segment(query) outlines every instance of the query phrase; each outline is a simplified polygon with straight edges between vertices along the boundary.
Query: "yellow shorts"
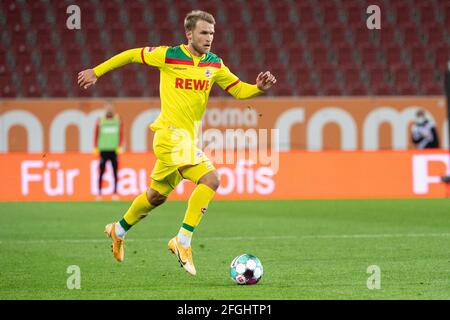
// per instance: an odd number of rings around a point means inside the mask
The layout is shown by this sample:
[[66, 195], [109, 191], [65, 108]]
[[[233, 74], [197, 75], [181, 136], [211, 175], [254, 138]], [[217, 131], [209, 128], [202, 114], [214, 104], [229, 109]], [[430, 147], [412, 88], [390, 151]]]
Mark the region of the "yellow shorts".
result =
[[[157, 159], [151, 174], [151, 188], [157, 191], [164, 196], [168, 196], [173, 189], [185, 178], [190, 180], [197, 184], [198, 180], [205, 174], [215, 169], [211, 161], [195, 144], [193, 139], [183, 131], [176, 129], [160, 129], [155, 131], [155, 135], [153, 141], [153, 149]], [[192, 166], [183, 170], [183, 177], [180, 173], [178, 169], [185, 166]]]

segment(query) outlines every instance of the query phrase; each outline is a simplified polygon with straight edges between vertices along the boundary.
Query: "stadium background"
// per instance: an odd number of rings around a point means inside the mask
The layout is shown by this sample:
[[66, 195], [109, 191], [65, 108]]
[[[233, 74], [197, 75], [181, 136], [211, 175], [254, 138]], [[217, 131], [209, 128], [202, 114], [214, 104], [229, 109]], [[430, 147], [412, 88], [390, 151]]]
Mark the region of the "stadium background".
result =
[[[216, 16], [217, 23], [213, 49], [242, 80], [252, 82], [259, 71], [269, 69], [277, 78], [277, 84], [265, 97], [247, 101], [234, 101], [218, 88], [213, 89], [202, 132], [219, 129], [223, 137], [228, 129], [244, 129], [239, 138], [254, 137], [258, 129], [279, 129], [279, 149], [284, 153], [296, 150], [310, 151], [337, 150], [362, 152], [347, 158], [347, 165], [338, 170], [326, 170], [334, 161], [324, 152], [322, 167], [301, 162], [306, 158], [285, 155], [274, 187], [265, 188], [271, 198], [382, 197], [446, 196], [448, 187], [435, 179], [448, 173], [450, 167], [443, 149], [423, 160], [432, 167], [424, 176], [414, 165], [417, 153], [412, 152], [398, 161], [398, 155], [387, 150], [405, 151], [414, 149], [409, 135], [416, 109], [425, 108], [436, 126], [443, 148], [448, 147], [448, 125], [443, 83], [450, 52], [450, 7], [448, 1], [371, 1], [347, 0], [325, 1], [170, 1], [77, 1], [81, 14], [81, 29], [69, 30], [66, 24], [70, 1], [44, 1], [1, 1], [1, 36], [0, 85], [1, 89], [0, 116], [1, 133], [0, 146], [3, 176], [13, 187], [3, 191], [1, 200], [49, 199], [62, 200], [94, 199], [95, 187], [88, 188], [91, 172], [84, 170], [76, 180], [73, 192], [45, 192], [42, 181], [25, 183], [23, 162], [31, 158], [23, 152], [37, 153], [36, 159], [44, 161], [27, 172], [45, 170], [45, 161], [60, 161], [61, 169], [70, 171], [66, 152], [90, 154], [93, 147], [93, 127], [106, 101], [112, 101], [125, 123], [125, 151], [131, 153], [151, 151], [152, 132], [146, 127], [158, 114], [159, 73], [149, 67], [135, 64], [126, 66], [103, 77], [93, 89], [81, 90], [76, 83], [77, 73], [129, 48], [162, 44], [175, 45], [184, 42], [182, 19], [188, 11], [199, 6]], [[381, 8], [381, 30], [368, 30], [366, 9], [372, 3]], [[228, 183], [230, 174], [221, 187], [234, 190], [225, 194], [232, 198], [253, 198], [254, 192], [239, 191], [238, 182]], [[300, 167], [310, 167], [311, 179], [301, 179], [301, 172], [296, 179], [280, 178]], [[364, 151], [384, 150], [384, 162], [369, 160]], [[146, 184], [141, 180], [140, 185], [124, 187], [123, 196], [131, 198]], [[142, 157], [141, 161], [132, 165], [135, 172], [151, 166], [151, 158]], [[381, 173], [385, 180], [372, 180], [363, 172]], [[299, 184], [310, 192], [285, 193]], [[80, 167], [88, 167], [95, 157], [84, 156]], [[122, 156], [121, 168], [129, 168], [129, 153]], [[327, 181], [342, 181], [327, 190], [323, 183]], [[416, 183], [430, 185], [417, 193]], [[20, 160], [7, 157], [12, 153], [22, 153]], [[407, 172], [397, 175], [389, 174], [401, 172], [397, 168], [408, 168]], [[55, 176], [48, 181], [57, 185], [59, 180]], [[385, 185], [397, 185], [393, 193]], [[354, 167], [361, 167], [361, 172], [355, 173]], [[393, 184], [389, 180], [403, 182]]]
[[[2, 97], [127, 97], [158, 96], [158, 74], [138, 65], [131, 65], [102, 78], [102, 85], [87, 91], [79, 89], [74, 80], [79, 71], [98, 63], [125, 49], [159, 44], [176, 45], [185, 42], [182, 21], [187, 11], [199, 6], [215, 15], [217, 22], [214, 49], [231, 69], [243, 79], [253, 80], [258, 72], [269, 67], [278, 79], [278, 85], [267, 95], [274, 96], [433, 95], [442, 95], [443, 71], [448, 61], [449, 45], [450, 8], [447, 0], [413, 1], [406, 0], [394, 1], [335, 0], [329, 1], [194, 1], [102, 1], [90, 0], [75, 1], [82, 11], [82, 30], [67, 30], [67, 7], [75, 3], [68, 1], [14, 1], [6, 0], [1, 2], [0, 24], [2, 29], [0, 72]], [[366, 26], [366, 9], [371, 4], [379, 5], [382, 15], [381, 30], [368, 30]], [[225, 96], [223, 91], [217, 88], [212, 95]]]
[[[443, 83], [450, 50], [450, 1], [440, 0], [365, 0], [205, 1], [138, 1], [64, 0], [22, 1], [1, 0], [0, 5], [0, 218], [0, 299], [182, 299], [184, 304], [193, 299], [449, 299], [448, 236], [449, 188], [439, 177], [450, 173], [447, 114]], [[266, 97], [237, 102], [215, 87], [206, 112], [203, 133], [215, 128], [223, 136], [227, 129], [242, 129], [250, 135], [260, 129], [280, 129], [279, 171], [271, 175], [270, 166], [264, 163], [220, 165], [222, 184], [211, 206], [196, 233], [193, 245], [198, 276], [189, 279], [167, 252], [167, 242], [178, 228], [186, 207], [186, 201], [167, 201], [127, 235], [126, 260], [118, 265], [109, 252], [110, 241], [101, 233], [105, 224], [121, 217], [135, 195], [146, 187], [154, 159], [151, 148], [152, 134], [146, 127], [158, 113], [158, 72], [142, 65], [129, 65], [103, 76], [92, 90], [80, 90], [76, 83], [77, 73], [100, 62], [125, 49], [162, 44], [175, 45], [184, 42], [182, 19], [188, 11], [199, 8], [213, 13], [217, 22], [213, 49], [242, 80], [252, 82], [260, 70], [271, 70], [279, 81]], [[121, 157], [120, 202], [94, 202], [97, 158], [92, 153], [94, 124], [106, 101], [111, 101], [125, 122], [125, 152]], [[242, 288], [233, 284], [227, 275], [231, 259], [244, 252], [255, 254], [264, 264], [264, 279], [256, 286]], [[437, 126], [443, 149], [417, 151], [411, 144], [409, 134], [417, 108], [424, 108]], [[381, 30], [366, 29], [366, 8], [373, 3], [381, 7]], [[81, 8], [81, 30], [68, 30], [66, 8], [74, 3]], [[380, 266], [382, 283], [379, 291], [370, 287], [370, 266]], [[171, 195], [170, 200], [186, 200], [193, 186], [185, 183]], [[81, 290], [72, 290], [70, 269], [73, 265], [81, 270]], [[107, 171], [105, 185], [108, 194], [111, 190], [111, 171]], [[173, 309], [163, 310], [169, 318]]]

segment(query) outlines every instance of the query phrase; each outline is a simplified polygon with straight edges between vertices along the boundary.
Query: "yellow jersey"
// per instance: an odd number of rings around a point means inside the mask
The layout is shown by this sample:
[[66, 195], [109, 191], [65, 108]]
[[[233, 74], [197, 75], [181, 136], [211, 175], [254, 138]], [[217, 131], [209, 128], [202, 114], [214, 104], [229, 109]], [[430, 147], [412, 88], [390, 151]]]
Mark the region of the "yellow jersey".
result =
[[196, 140], [198, 132], [212, 86], [215, 82], [224, 90], [228, 92], [237, 99], [245, 99], [254, 97], [262, 93], [256, 86], [243, 82], [226, 67], [222, 60], [215, 54], [210, 52], [199, 57], [191, 54], [184, 44], [174, 47], [162, 46], [131, 49], [121, 53], [94, 68], [94, 73], [99, 77], [107, 72], [130, 62], [135, 62], [157, 67], [160, 71], [160, 86], [161, 112], [159, 116], [149, 127], [154, 131], [165, 128], [183, 129], [188, 133], [191, 139]]

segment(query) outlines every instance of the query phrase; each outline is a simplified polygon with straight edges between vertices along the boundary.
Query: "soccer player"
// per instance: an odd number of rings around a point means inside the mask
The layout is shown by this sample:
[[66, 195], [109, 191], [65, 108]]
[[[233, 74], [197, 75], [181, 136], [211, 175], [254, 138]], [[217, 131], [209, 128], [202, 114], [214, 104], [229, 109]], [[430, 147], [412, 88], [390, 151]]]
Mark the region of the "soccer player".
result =
[[114, 193], [112, 197], [113, 200], [118, 200], [117, 189], [118, 175], [117, 177], [118, 163], [118, 156], [121, 152], [123, 143], [123, 125], [119, 116], [120, 115], [114, 113], [114, 110], [111, 104], [107, 104], [105, 108], [105, 116], [99, 119], [96, 124], [94, 136], [94, 151], [96, 154], [100, 153], [98, 188], [98, 195], [97, 200], [101, 200], [102, 190], [102, 182], [105, 170], [106, 164], [109, 160], [112, 164], [114, 179]]
[[203, 152], [196, 147], [198, 132], [212, 86], [215, 83], [237, 99], [247, 99], [260, 95], [276, 83], [275, 77], [268, 71], [259, 73], [254, 85], [243, 82], [227, 68], [221, 59], [210, 51], [214, 36], [215, 21], [212, 15], [203, 11], [195, 10], [186, 15], [184, 25], [188, 44], [174, 47], [163, 46], [138, 48], [124, 51], [92, 69], [83, 70], [78, 76], [78, 84], [86, 89], [95, 84], [99, 77], [116, 68], [132, 62], [157, 67], [160, 71], [161, 114], [149, 127], [154, 131], [153, 149], [157, 159], [151, 174], [151, 183], [149, 189], [137, 196], [121, 220], [107, 225], [104, 230], [112, 240], [114, 257], [119, 262], [124, 259], [124, 238], [127, 231], [156, 207], [164, 203], [171, 192], [183, 179], [189, 179], [197, 185], [190, 196], [183, 222], [177, 235], [169, 241], [168, 247], [176, 256], [182, 267], [192, 275], [197, 275], [192, 256], [191, 241], [194, 230], [199, 224], [220, 183], [218, 175], [213, 165]]

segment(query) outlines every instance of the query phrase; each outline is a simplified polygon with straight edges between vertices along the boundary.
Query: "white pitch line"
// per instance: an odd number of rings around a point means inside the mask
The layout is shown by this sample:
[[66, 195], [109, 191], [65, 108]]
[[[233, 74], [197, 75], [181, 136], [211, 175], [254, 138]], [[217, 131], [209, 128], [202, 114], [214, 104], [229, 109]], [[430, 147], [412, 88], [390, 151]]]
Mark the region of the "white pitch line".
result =
[[[251, 237], [208, 237], [198, 238], [204, 241], [225, 241], [248, 240], [266, 240], [311, 239], [357, 239], [364, 238], [368, 239], [385, 238], [406, 238], [429, 237], [450, 237], [450, 233], [413, 233], [409, 234], [353, 234], [319, 235], [304, 235], [300, 236], [290, 235]], [[16, 244], [47, 243], [102, 243], [109, 242], [109, 239], [105, 238], [106, 239], [31, 239], [27, 240], [23, 239], [19, 240], [6, 240], [0, 241], [0, 244], [12, 243]], [[144, 239], [127, 239], [127, 242], [139, 242], [146, 241], [144, 242], [153, 241], [164, 242], [169, 240], [166, 238], [148, 238]]]
[[346, 234], [340, 235], [311, 235], [299, 236], [299, 238], [304, 239], [337, 239], [358, 238], [386, 238], [405, 237], [409, 237], [413, 238], [418, 237], [449, 237], [450, 233], [424, 233], [420, 234], [413, 233], [411, 234], [354, 234], [344, 235]]

